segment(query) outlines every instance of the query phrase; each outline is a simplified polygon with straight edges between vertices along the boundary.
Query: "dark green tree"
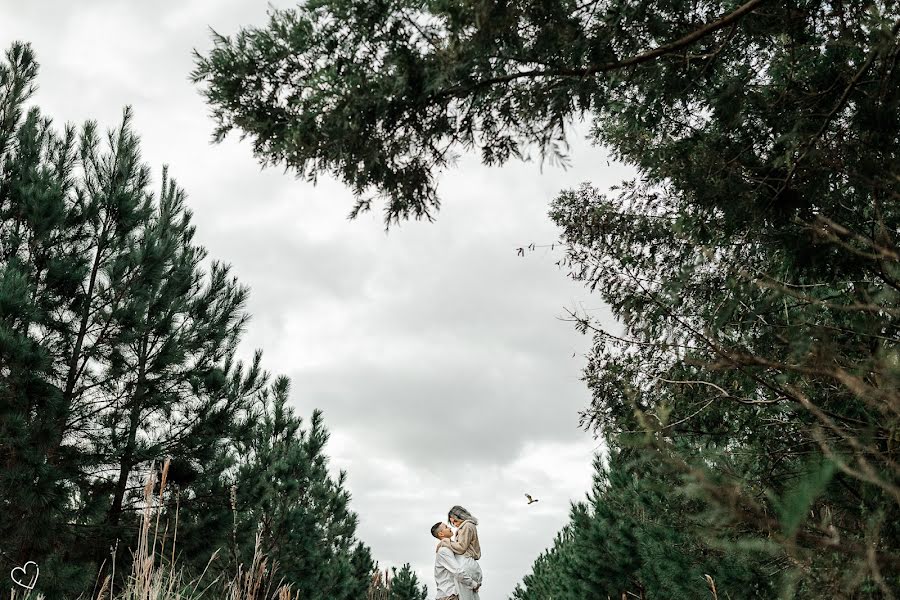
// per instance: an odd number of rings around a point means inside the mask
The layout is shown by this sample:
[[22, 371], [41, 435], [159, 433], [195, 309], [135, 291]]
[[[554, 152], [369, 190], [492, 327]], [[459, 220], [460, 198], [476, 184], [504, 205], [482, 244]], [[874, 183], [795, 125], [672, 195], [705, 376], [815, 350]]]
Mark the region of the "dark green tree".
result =
[[[410, 217], [430, 217], [439, 205], [433, 178], [459, 150], [475, 150], [488, 165], [536, 152], [543, 156], [561, 156], [568, 130], [576, 119], [590, 119], [593, 139], [637, 170], [637, 178], [606, 195], [588, 185], [561, 193], [550, 214], [562, 230], [569, 273], [602, 295], [622, 325], [622, 331], [607, 332], [585, 315], [572, 314], [579, 328], [596, 336], [585, 377], [595, 397], [583, 421], [618, 445], [623, 435], [654, 454], [676, 493], [695, 498], [704, 519], [698, 522], [672, 511], [667, 538], [692, 540], [709, 553], [725, 542], [764, 548], [784, 597], [890, 597], [900, 566], [900, 458], [895, 441], [900, 409], [897, 323], [900, 295], [898, 154], [900, 134], [899, 10], [896, 3], [794, 2], [519, 1], [325, 0], [271, 13], [267, 28], [246, 28], [233, 37], [216, 36], [213, 51], [198, 58], [194, 78], [203, 85], [221, 136], [235, 129], [252, 139], [257, 156], [311, 177], [326, 171], [342, 179], [359, 197], [353, 214], [370, 207], [373, 196], [385, 197], [387, 223]], [[660, 589], [662, 574], [638, 569], [638, 589]], [[740, 590], [764, 595], [766, 581]], [[709, 593], [693, 573], [694, 589], [694, 595]]]
[[606, 464], [596, 459], [593, 488], [586, 501], [572, 504], [569, 523], [558, 535], [553, 546], [536, 560], [531, 571], [512, 595], [515, 600], [536, 600], [544, 597], [571, 600], [592, 597], [613, 597], [664, 598], [676, 600], [704, 597], [709, 577], [717, 588], [733, 597], [752, 598], [777, 598], [778, 581], [769, 576], [773, 564], [768, 555], [757, 548], [743, 547], [727, 537], [734, 534], [728, 527], [713, 528], [712, 520], [705, 518], [703, 501], [679, 492], [678, 473], [663, 463], [655, 462], [656, 455], [639, 448], [623, 451], [612, 451]]
[[341, 471], [336, 478], [331, 476], [324, 448], [328, 438], [321, 412], [315, 410], [307, 428], [289, 405], [289, 381], [282, 376], [260, 394], [258, 411], [252, 419], [256, 424], [250, 437], [236, 447], [243, 458], [236, 479], [238, 562], [247, 562], [259, 534], [262, 553], [277, 565], [279, 576], [304, 598], [319, 599], [354, 600], [364, 595], [374, 569], [369, 550], [354, 537], [358, 518], [349, 508], [350, 495], [345, 488], [346, 473]]
[[[344, 181], [359, 197], [354, 213], [370, 208], [372, 196], [385, 196], [387, 221], [429, 216], [439, 207], [434, 174], [452, 162], [457, 150], [475, 150], [487, 165], [526, 156], [532, 146], [545, 158], [563, 155], [567, 130], [575, 117], [641, 107], [644, 96], [667, 106], [673, 94], [717, 93], [707, 83], [729, 73], [733, 63], [752, 65], [772, 43], [771, 36], [814, 25], [816, 3], [761, 8], [766, 1], [705, 3], [642, 1], [518, 0], [514, 1], [325, 0], [271, 12], [267, 27], [247, 27], [233, 36], [215, 34], [213, 51], [198, 56], [193, 78], [202, 85], [217, 123], [216, 140], [235, 129], [252, 140], [255, 153], [265, 164], [284, 164], [306, 177], [329, 171]], [[867, 13], [848, 7], [838, 15], [845, 25]], [[846, 35], [858, 43], [862, 24]], [[836, 17], [825, 26], [839, 26]], [[760, 47], [753, 55], [744, 49]]]
[[420, 586], [417, 576], [411, 567], [409, 563], [405, 563], [398, 572], [397, 567], [392, 568], [392, 574], [389, 597], [388, 595], [389, 600], [426, 600], [428, 595], [427, 586], [423, 584]]
[[231, 357], [227, 358], [220, 370], [213, 370], [209, 384], [219, 398], [236, 399], [228, 401], [237, 406], [225, 413], [232, 420], [223, 423], [213, 419], [201, 419], [191, 429], [191, 435], [184, 440], [193, 440], [190, 446], [175, 444], [181, 448], [169, 470], [169, 480], [173, 485], [173, 497], [169, 500], [167, 513], [169, 526], [174, 529], [177, 509], [177, 563], [197, 574], [207, 568], [212, 548], [219, 551], [217, 558], [209, 567], [211, 574], [225, 573], [229, 577], [233, 576], [236, 566], [233, 560], [235, 509], [232, 493], [235, 472], [244, 461], [237, 449], [253, 436], [257, 412], [253, 410], [256, 397], [268, 382], [269, 375], [260, 368], [261, 354], [257, 352], [251, 364], [245, 366]]
[[[566, 526], [557, 535], [552, 546], [537, 557], [533, 564], [531, 572], [524, 577], [522, 583], [517, 585], [511, 598], [515, 600], [535, 600], [541, 598], [556, 598], [564, 600], [574, 597], [572, 589], [578, 584], [564, 575], [562, 569], [571, 553], [571, 526]], [[613, 568], [617, 565], [609, 565]]]
[[[85, 264], [77, 249], [84, 234], [79, 230], [84, 221], [80, 214], [72, 215], [67, 202], [74, 189], [77, 139], [71, 127], [59, 136], [35, 108], [23, 115], [25, 104], [33, 90], [38, 66], [28, 45], [14, 43], [0, 65], [0, 275], [0, 466], [0, 536], [4, 540], [0, 556], [8, 569], [33, 557], [44, 557], [67, 545], [67, 501], [70, 493], [64, 483], [79, 466], [75, 456], [64, 462], [46, 460], [56, 446], [56, 432], [59, 415], [64, 414], [63, 395], [55, 383], [59, 374], [55, 351], [65, 335], [64, 317], [78, 300]], [[62, 577], [79, 578], [78, 570], [58, 561], [46, 567], [58, 569]]]
[[[308, 432], [284, 409], [287, 387], [282, 379], [269, 389], [259, 353], [246, 365], [235, 358], [247, 316], [243, 309], [247, 291], [222, 263], [206, 260], [206, 251], [194, 241], [194, 228], [184, 195], [164, 169], [159, 195], [150, 191], [150, 170], [143, 163], [128, 109], [120, 126], [103, 138], [93, 123], [57, 132], [37, 108], [25, 109], [37, 75], [37, 65], [28, 44], [14, 44], [0, 64], [0, 538], [0, 563], [7, 571], [31, 559], [41, 564], [40, 592], [49, 597], [77, 597], [90, 591], [112, 547], [118, 547], [117, 572], [120, 578], [129, 572], [129, 547], [136, 543], [145, 482], [153, 469], [164, 472], [166, 485], [155, 493], [162, 505], [158, 561], [176, 560], [187, 576], [199, 575], [212, 555], [220, 556], [212, 571], [238, 566], [225, 563], [232, 547], [248, 545], [247, 532], [261, 526], [268, 549], [296, 580], [308, 574], [320, 598], [357, 598], [364, 594], [373, 568], [369, 549], [354, 537], [356, 518], [349, 508], [343, 475], [330, 479], [323, 449], [327, 437], [320, 413], [315, 413]], [[232, 486], [261, 493], [241, 495], [239, 516], [229, 497]], [[178, 545], [172, 548], [177, 521]]]
[[[243, 311], [247, 291], [229, 273], [229, 269], [214, 261], [208, 270], [200, 265], [207, 253], [192, 242], [194, 230], [184, 204], [184, 194], [164, 172], [161, 194], [133, 242], [130, 258], [135, 273], [120, 319], [128, 324], [116, 340], [106, 377], [110, 409], [100, 417], [108, 428], [108, 454], [118, 459], [112, 499], [105, 520], [114, 529], [133, 500], [140, 501], [141, 480], [154, 462], [159, 466], [166, 457], [170, 459], [168, 481], [181, 490], [190, 489], [209, 460], [214, 461], [231, 437], [231, 428], [260, 381], [259, 354], [247, 372], [232, 359], [247, 316]], [[130, 499], [125, 493], [132, 488], [137, 492]]]

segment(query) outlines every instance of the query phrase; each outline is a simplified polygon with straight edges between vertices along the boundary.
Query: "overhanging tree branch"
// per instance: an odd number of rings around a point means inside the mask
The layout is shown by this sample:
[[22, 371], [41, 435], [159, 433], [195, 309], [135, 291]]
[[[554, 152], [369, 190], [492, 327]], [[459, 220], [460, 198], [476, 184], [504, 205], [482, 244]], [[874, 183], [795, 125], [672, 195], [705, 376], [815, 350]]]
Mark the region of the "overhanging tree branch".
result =
[[474, 90], [525, 78], [535, 78], [548, 76], [565, 77], [583, 77], [630, 67], [651, 61], [661, 56], [675, 52], [686, 47], [720, 29], [736, 22], [768, 0], [751, 0], [718, 20], [711, 22], [673, 42], [635, 56], [612, 62], [578, 68], [538, 69], [509, 74], [476, 82], [470, 85], [452, 87], [434, 94], [435, 99], [466, 94]]

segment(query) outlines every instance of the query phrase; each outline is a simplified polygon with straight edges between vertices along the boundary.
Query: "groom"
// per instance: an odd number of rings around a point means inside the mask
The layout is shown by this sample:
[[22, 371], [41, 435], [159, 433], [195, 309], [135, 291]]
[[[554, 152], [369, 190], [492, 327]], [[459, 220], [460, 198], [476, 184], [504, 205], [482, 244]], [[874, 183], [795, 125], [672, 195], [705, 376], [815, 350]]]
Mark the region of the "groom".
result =
[[[437, 591], [437, 600], [479, 600], [478, 592], [481, 583], [472, 579], [469, 575], [461, 566], [455, 554], [447, 547], [439, 546], [436, 553], [435, 564], [435, 576]], [[440, 522], [431, 527], [431, 534], [439, 540], [452, 538], [452, 531], [448, 525]]]

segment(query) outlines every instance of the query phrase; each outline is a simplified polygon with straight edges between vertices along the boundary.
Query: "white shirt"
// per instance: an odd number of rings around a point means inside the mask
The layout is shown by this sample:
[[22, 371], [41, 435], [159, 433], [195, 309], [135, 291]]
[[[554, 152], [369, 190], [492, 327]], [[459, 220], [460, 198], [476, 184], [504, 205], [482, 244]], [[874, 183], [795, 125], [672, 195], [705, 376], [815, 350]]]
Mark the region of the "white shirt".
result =
[[454, 553], [448, 548], [442, 546], [436, 553], [435, 565], [436, 597], [442, 598], [456, 594], [458, 594], [458, 582], [471, 589], [477, 584], [461, 567], [460, 561]]

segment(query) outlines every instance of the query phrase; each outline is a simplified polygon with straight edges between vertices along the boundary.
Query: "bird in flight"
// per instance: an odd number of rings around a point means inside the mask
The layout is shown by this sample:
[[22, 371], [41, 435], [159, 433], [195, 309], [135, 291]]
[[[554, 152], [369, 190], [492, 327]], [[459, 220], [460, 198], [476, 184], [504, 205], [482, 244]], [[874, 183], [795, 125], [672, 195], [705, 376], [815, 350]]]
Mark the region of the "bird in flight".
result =
[[526, 493], [525, 496], [527, 498], [529, 506], [531, 504], [539, 501], [538, 499], [534, 499], [531, 495]]

